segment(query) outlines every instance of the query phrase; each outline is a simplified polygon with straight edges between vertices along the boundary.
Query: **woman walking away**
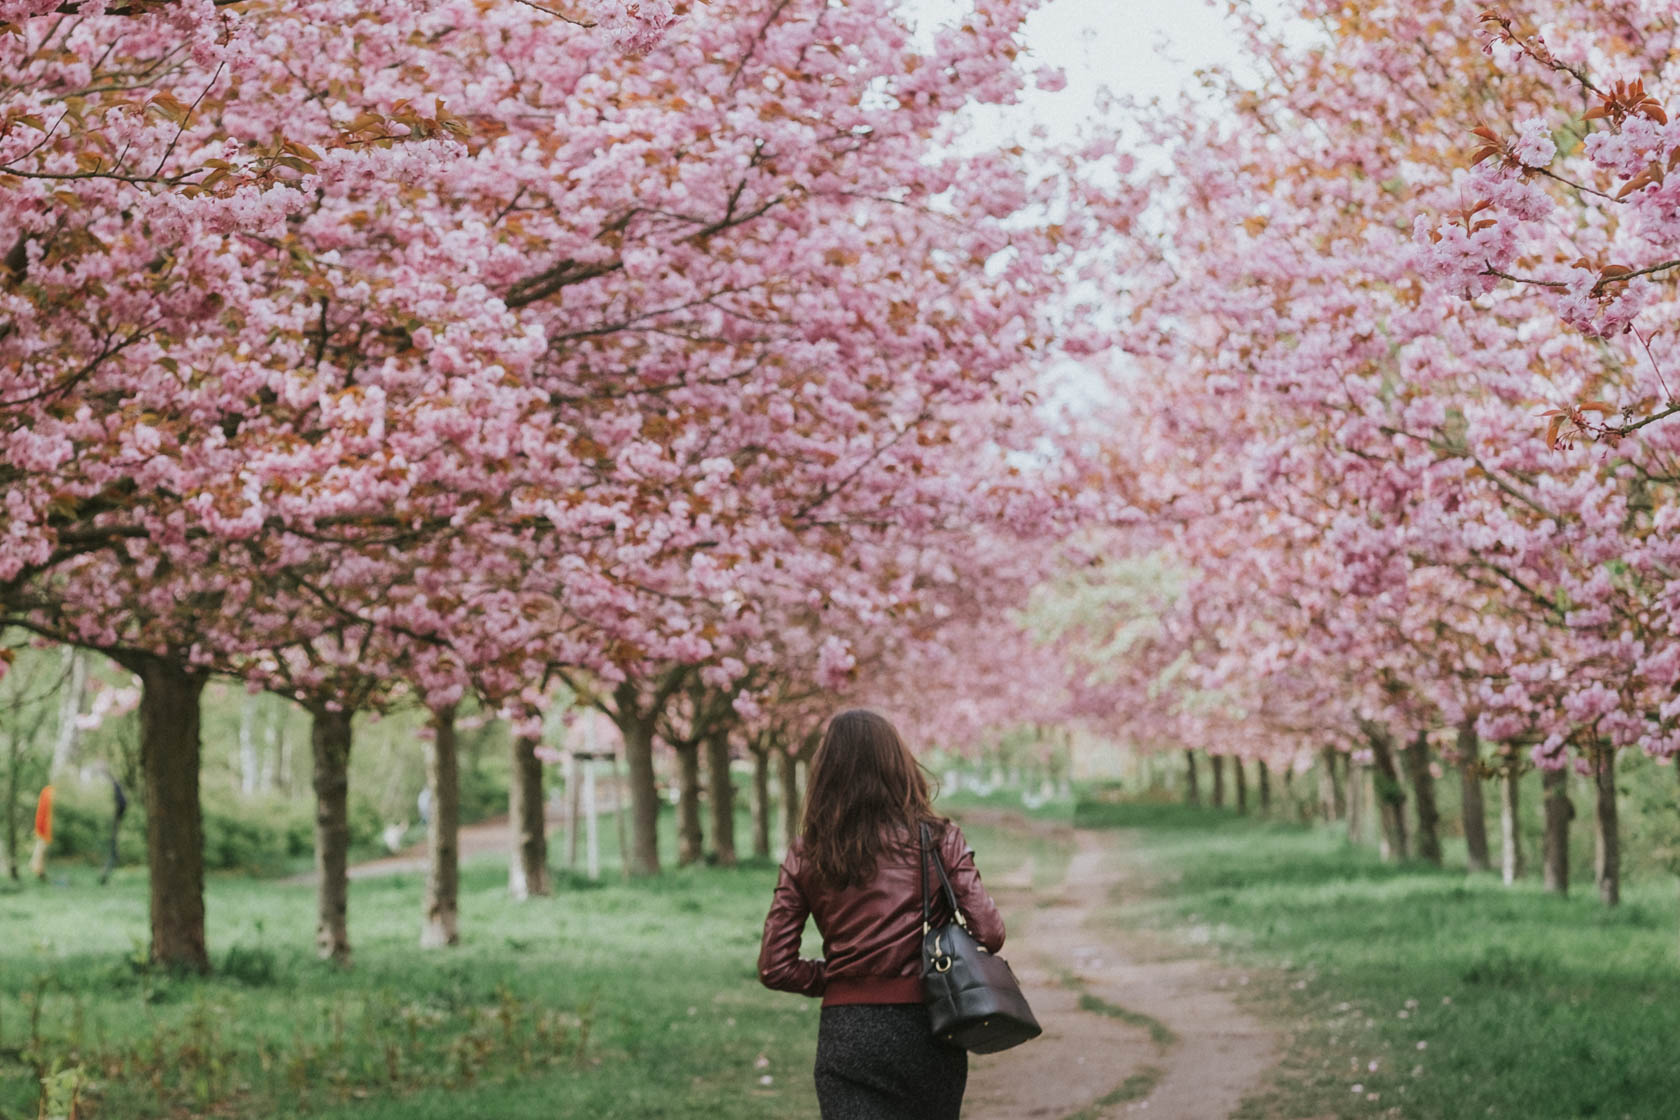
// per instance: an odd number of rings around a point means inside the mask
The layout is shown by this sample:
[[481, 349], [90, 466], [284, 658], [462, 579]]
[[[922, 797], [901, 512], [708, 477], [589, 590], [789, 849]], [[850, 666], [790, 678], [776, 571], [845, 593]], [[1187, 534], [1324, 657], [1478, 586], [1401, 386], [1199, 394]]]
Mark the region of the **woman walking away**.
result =
[[[823, 998], [814, 1074], [823, 1120], [957, 1120], [967, 1082], [967, 1053], [933, 1038], [920, 980], [923, 922], [919, 830], [926, 823], [935, 837], [930, 855], [942, 861], [973, 936], [994, 954], [1003, 946], [1005, 928], [995, 905], [983, 887], [969, 847], [957, 825], [932, 813], [926, 776], [889, 721], [872, 711], [850, 710], [831, 718], [812, 763], [801, 833], [786, 856], [765, 925], [758, 964], [761, 981], [769, 988]], [[799, 959], [806, 916], [812, 916], [823, 939], [823, 960]], [[950, 922], [941, 891], [935, 890], [934, 922]]]

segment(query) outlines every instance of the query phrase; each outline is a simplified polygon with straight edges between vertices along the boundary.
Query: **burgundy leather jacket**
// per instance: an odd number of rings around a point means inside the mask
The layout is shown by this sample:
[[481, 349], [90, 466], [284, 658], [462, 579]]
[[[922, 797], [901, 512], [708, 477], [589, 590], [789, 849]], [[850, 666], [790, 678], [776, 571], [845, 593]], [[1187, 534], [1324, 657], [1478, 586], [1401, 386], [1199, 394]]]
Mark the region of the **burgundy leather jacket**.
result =
[[[921, 1003], [922, 910], [917, 845], [912, 833], [884, 850], [874, 880], [865, 886], [833, 889], [818, 881], [796, 840], [784, 861], [764, 929], [758, 963], [760, 982], [772, 989], [822, 997], [824, 1005], [872, 1003]], [[941, 831], [935, 826], [933, 848], [938, 852], [973, 936], [991, 952], [1000, 951], [1006, 933], [997, 907], [982, 885], [971, 850], [958, 827], [952, 822]], [[823, 938], [823, 960], [806, 960], [798, 956], [807, 915], [813, 917]], [[952, 920], [930, 860], [928, 876], [934, 925]]]

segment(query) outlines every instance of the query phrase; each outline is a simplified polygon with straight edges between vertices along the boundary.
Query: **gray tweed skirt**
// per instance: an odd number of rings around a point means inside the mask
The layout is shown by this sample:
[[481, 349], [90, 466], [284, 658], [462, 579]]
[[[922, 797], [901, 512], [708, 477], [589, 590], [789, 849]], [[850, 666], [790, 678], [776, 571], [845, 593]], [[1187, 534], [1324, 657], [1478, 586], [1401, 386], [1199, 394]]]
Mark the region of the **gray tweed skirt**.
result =
[[834, 1005], [822, 1008], [814, 1073], [822, 1120], [958, 1120], [967, 1079], [967, 1052], [935, 1041], [925, 1007], [919, 1004]]

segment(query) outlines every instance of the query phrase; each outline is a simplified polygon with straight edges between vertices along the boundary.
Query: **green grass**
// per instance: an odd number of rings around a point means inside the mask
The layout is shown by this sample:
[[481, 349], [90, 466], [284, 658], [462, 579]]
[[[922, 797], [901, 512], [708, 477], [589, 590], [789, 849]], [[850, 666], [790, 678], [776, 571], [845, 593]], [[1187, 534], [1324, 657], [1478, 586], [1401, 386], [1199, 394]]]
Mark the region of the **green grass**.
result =
[[815, 1002], [768, 992], [756, 980], [754, 959], [775, 870], [765, 862], [734, 869], [689, 868], [650, 882], [591, 885], [566, 877], [553, 897], [514, 904], [506, 895], [506, 863], [493, 859], [464, 867], [461, 892], [462, 946], [428, 953], [417, 949], [422, 883], [417, 873], [356, 881], [350, 898], [355, 968], [344, 974], [314, 960], [311, 886], [214, 876], [207, 890], [208, 938], [219, 973], [208, 979], [173, 978], [136, 967], [147, 932], [145, 880], [132, 868], [101, 889], [89, 868], [59, 867], [61, 885], [0, 893], [0, 1119], [35, 1117], [39, 1068], [79, 1063], [93, 1080], [90, 1119], [195, 1115], [418, 1120], [429, 1117], [796, 1117], [816, 1112], [809, 1073], [818, 1015]]
[[1589, 880], [1568, 900], [1546, 895], [1532, 881], [1508, 890], [1493, 876], [1466, 877], [1462, 869], [1384, 866], [1371, 850], [1350, 848], [1338, 831], [1267, 823], [1178, 806], [1082, 805], [1081, 824], [1135, 829], [1136, 852], [1161, 879], [1155, 901], [1127, 900], [1102, 914], [1103, 921], [1161, 926], [1258, 970], [1251, 992], [1294, 1018], [1295, 1034], [1275, 1087], [1248, 1105], [1249, 1117], [1354, 1116], [1563, 1118], [1672, 1116], [1680, 1096], [1680, 1067], [1669, 1059], [1680, 1028], [1680, 985], [1674, 880], [1654, 876], [1629, 884], [1622, 907], [1607, 911], [1593, 897]]

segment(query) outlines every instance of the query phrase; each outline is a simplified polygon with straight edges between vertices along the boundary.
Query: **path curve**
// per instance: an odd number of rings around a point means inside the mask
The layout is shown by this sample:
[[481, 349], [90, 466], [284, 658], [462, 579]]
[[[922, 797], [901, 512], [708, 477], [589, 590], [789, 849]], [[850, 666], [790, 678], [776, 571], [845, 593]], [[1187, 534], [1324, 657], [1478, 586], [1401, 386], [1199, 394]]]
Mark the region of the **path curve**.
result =
[[1005, 953], [1022, 982], [1046, 1031], [1040, 1039], [999, 1055], [973, 1057], [964, 1113], [971, 1120], [1110, 1120], [1115, 1117], [1144, 1116], [1166, 1120], [1216, 1120], [1229, 1116], [1247, 1096], [1263, 1088], [1264, 1077], [1283, 1057], [1282, 1033], [1246, 1012], [1228, 993], [1240, 980], [1213, 962], [1136, 932], [1094, 927], [1089, 919], [1121, 889], [1142, 886], [1141, 868], [1121, 832], [1076, 830], [1075, 850], [1062, 884], [1048, 893], [1035, 894], [1019, 874], [989, 884], [1013, 925]]

